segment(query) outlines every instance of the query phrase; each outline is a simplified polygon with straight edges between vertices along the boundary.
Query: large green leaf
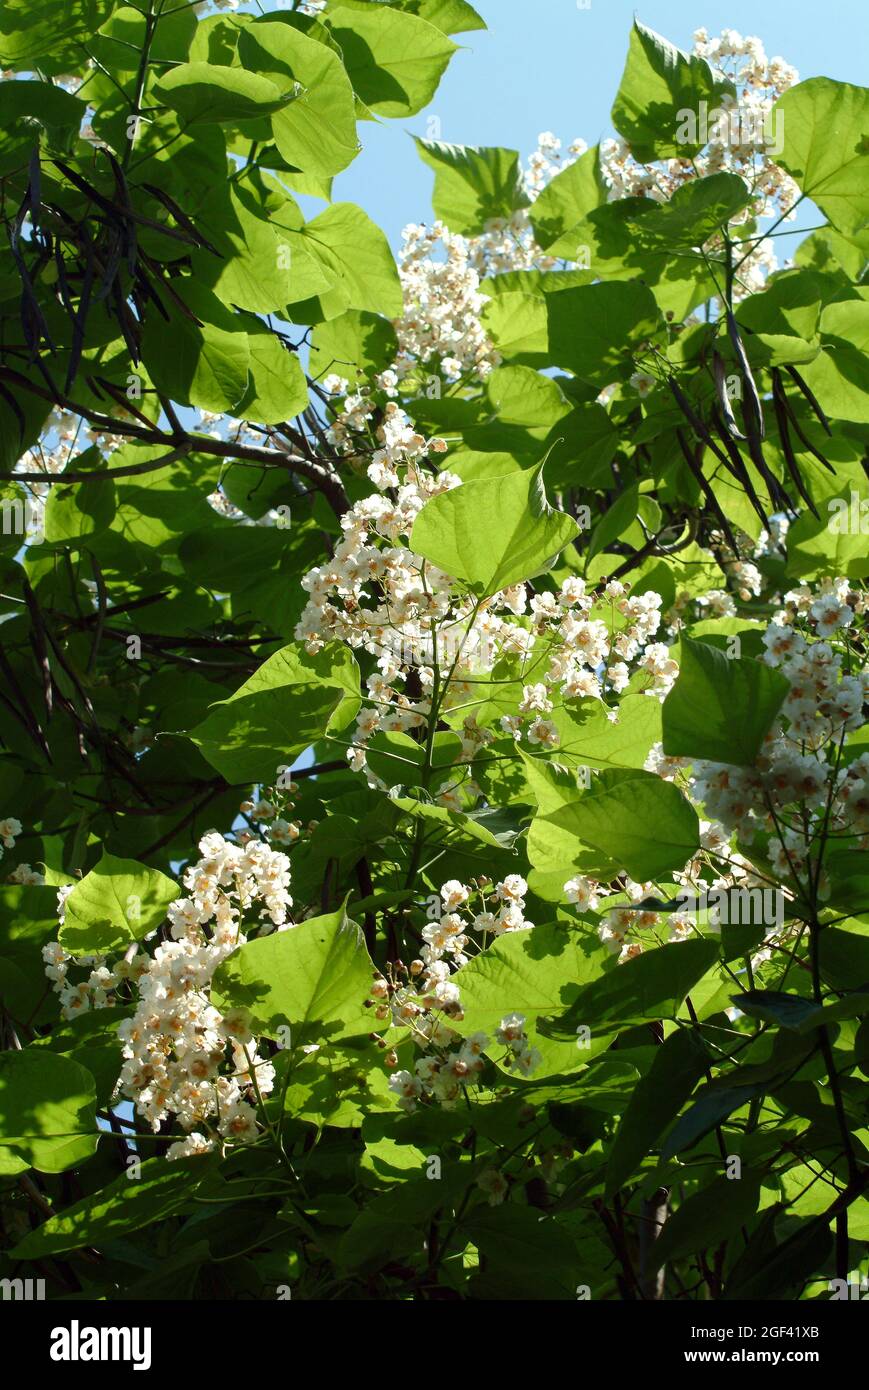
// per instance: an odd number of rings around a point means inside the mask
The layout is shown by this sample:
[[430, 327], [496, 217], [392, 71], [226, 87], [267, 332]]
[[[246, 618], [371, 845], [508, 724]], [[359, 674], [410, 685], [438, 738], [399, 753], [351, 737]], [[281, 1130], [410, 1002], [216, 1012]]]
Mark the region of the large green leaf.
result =
[[709, 1053], [695, 1029], [677, 1029], [656, 1049], [652, 1066], [638, 1083], [620, 1124], [607, 1161], [606, 1172], [606, 1189], [609, 1196], [617, 1192], [632, 1174], [689, 1097], [696, 1083], [709, 1066]]
[[281, 155], [293, 167], [322, 177], [338, 173], [352, 161], [359, 149], [355, 126], [356, 115], [351, 84], [340, 58], [330, 47], [307, 36], [288, 24], [263, 18], [243, 27], [238, 40], [238, 58], [252, 74], [264, 74], [275, 83], [291, 87], [295, 81], [304, 88], [296, 98], [273, 115], [271, 125], [274, 141]]
[[593, 1038], [596, 1034], [608, 1034], [645, 1019], [673, 1018], [678, 1012], [686, 996], [715, 964], [718, 957], [718, 943], [710, 940], [693, 939], [651, 949], [612, 968], [604, 977], [582, 985], [566, 1014], [546, 1026], [557, 1037], [583, 1026], [589, 1027]]
[[801, 369], [802, 376], [831, 417], [864, 424], [869, 422], [869, 304], [860, 298], [828, 304], [822, 311], [819, 323], [824, 349], [816, 358]]
[[57, 1173], [81, 1164], [93, 1155], [98, 1141], [96, 1121], [96, 1100], [94, 1079], [90, 1072], [69, 1057], [37, 1050], [0, 1051], [0, 1142], [4, 1147], [11, 1144], [16, 1152], [25, 1155], [37, 1170], [48, 1173]]
[[212, 706], [204, 720], [188, 734], [207, 759], [230, 783], [261, 782], [272, 786], [279, 766], [287, 764], [329, 728], [340, 729], [354, 716], [359, 705], [358, 669], [348, 648], [332, 646], [315, 655], [306, 654], [301, 646], [292, 644], [273, 654], [231, 697]]
[[585, 982], [598, 982], [605, 955], [599, 941], [577, 931], [568, 931], [562, 923], [509, 932], [498, 938], [459, 971], [454, 979], [460, 990], [464, 1018], [456, 1025], [462, 1033], [486, 1032], [492, 1040], [490, 1051], [493, 1056], [502, 1054], [494, 1036], [504, 1016], [517, 1012], [525, 1016], [525, 1028], [532, 1044], [542, 1053], [542, 1060], [534, 1074], [536, 1079], [585, 1067], [595, 1050], [577, 1044], [576, 1038], [563, 1042], [538, 1032], [538, 1019], [557, 1013], [571, 1004]]
[[74, 954], [103, 954], [122, 949], [158, 928], [165, 919], [167, 906], [179, 896], [178, 886], [174, 881], [156, 870], [129, 859], [120, 858], [103, 851], [100, 861], [73, 888], [66, 901], [64, 922], [60, 929], [60, 939], [64, 949]]
[[434, 171], [436, 176], [432, 202], [435, 213], [453, 232], [469, 235], [480, 234], [489, 220], [497, 218], [507, 219], [516, 209], [528, 206], [528, 199], [523, 188], [517, 152], [508, 149], [465, 146], [417, 138], [416, 143], [420, 156]]
[[[7, 135], [17, 132], [14, 124], [23, 118], [30, 122], [35, 120], [45, 126], [78, 128], [86, 111], [85, 103], [78, 97], [51, 83], [33, 80], [7, 80], [0, 83], [0, 128]], [[20, 131], [23, 135], [26, 130], [26, 126]]]
[[262, 424], [275, 424], [292, 419], [303, 412], [308, 403], [308, 388], [304, 372], [297, 356], [266, 325], [257, 323], [248, 334], [248, 344], [250, 356], [250, 386], [237, 408], [239, 417]]
[[[612, 111], [613, 125], [630, 145], [634, 156], [641, 162], [696, 155], [705, 144], [700, 127], [700, 101], [707, 103], [711, 119], [722, 98], [734, 94], [733, 83], [714, 70], [706, 60], [683, 52], [654, 31], [635, 20], [631, 35], [628, 56]], [[694, 114], [697, 125], [696, 138], [681, 138], [680, 128], [687, 112]]]
[[551, 254], [575, 261], [578, 254], [578, 241], [573, 230], [594, 210], [606, 202], [606, 188], [599, 171], [599, 150], [594, 146], [557, 174], [542, 190], [532, 206], [529, 214], [538, 243]]
[[599, 854], [601, 865], [619, 864], [637, 881], [646, 882], [669, 870], [681, 869], [699, 847], [699, 825], [697, 813], [676, 786], [642, 770], [611, 769], [596, 776], [590, 789], [559, 808], [535, 817], [528, 836], [528, 857], [538, 870], [564, 869], [565, 880], [570, 877], [569, 868], [582, 865], [576, 857], [589, 846]]
[[756, 762], [764, 739], [789, 689], [789, 683], [782, 674], [760, 661], [750, 658], [730, 658], [711, 644], [682, 637], [680, 674], [665, 700], [663, 710], [663, 747], [667, 756], [695, 758], [747, 766]]
[[3, 66], [29, 68], [50, 54], [59, 61], [80, 59], [80, 50], [75, 46], [95, 33], [112, 7], [112, 0], [41, 0], [39, 5], [32, 4], [30, 0], [4, 0], [0, 18], [0, 62]]
[[177, 292], [183, 299], [194, 319], [176, 309], [168, 321], [153, 312], [147, 315], [142, 343], [143, 361], [155, 386], [175, 402], [220, 412], [234, 409], [245, 394], [249, 381], [250, 353], [247, 334], [239, 316], [232, 314], [206, 286], [187, 280]]
[[[464, 579], [479, 597], [485, 596], [547, 570], [567, 544], [579, 533], [575, 520], [548, 505], [543, 484], [541, 466], [500, 478], [475, 480], [429, 500], [415, 522], [410, 540], [412, 549], [451, 575]], [[488, 545], [479, 545], [480, 525], [484, 517], [488, 532]]]
[[591, 710], [570, 711], [566, 708], [556, 708], [551, 717], [558, 730], [559, 738], [556, 760], [575, 760], [578, 765], [596, 769], [617, 768], [642, 768], [651, 747], [661, 738], [661, 706], [657, 700], [640, 694], [624, 695], [613, 718], [595, 701], [588, 701]]
[[212, 998], [219, 1009], [242, 1008], [249, 1010], [256, 1033], [281, 1038], [281, 1029], [290, 1026], [293, 1046], [331, 1041], [371, 1030], [371, 1014], [364, 1006], [370, 990], [374, 971], [360, 928], [341, 909], [333, 914], [308, 919], [295, 927], [248, 942], [226, 960], [214, 975]]
[[160, 1157], [144, 1160], [138, 1177], [125, 1173], [95, 1193], [86, 1196], [54, 1215], [20, 1241], [15, 1252], [17, 1259], [41, 1259], [61, 1252], [116, 1239], [165, 1218], [191, 1197], [210, 1169], [209, 1161], [201, 1157], [182, 1160], [169, 1164]]
[[271, 222], [265, 200], [254, 190], [242, 184], [225, 186], [215, 190], [200, 211], [198, 225], [213, 247], [193, 252], [192, 263], [198, 281], [212, 290], [224, 304], [257, 313], [276, 312], [293, 297], [292, 243], [278, 225]]
[[340, 5], [329, 13], [330, 29], [341, 48], [344, 65], [357, 94], [373, 112], [386, 117], [412, 116], [429, 103], [457, 46], [435, 25], [413, 15], [381, 7], [358, 11]]
[[734, 1179], [718, 1176], [680, 1204], [667, 1221], [655, 1247], [655, 1254], [661, 1265], [696, 1251], [714, 1248], [730, 1238], [741, 1238], [742, 1230], [755, 1214], [760, 1193], [759, 1175], [747, 1174]]
[[617, 378], [625, 379], [634, 369], [630, 351], [632, 347], [654, 336], [660, 326], [660, 315], [652, 292], [644, 284], [607, 281], [558, 291], [545, 297], [549, 326], [549, 342], [553, 360], [586, 381], [601, 386], [610, 384]]
[[268, 78], [252, 71], [199, 62], [179, 64], [164, 75], [154, 87], [155, 98], [178, 113], [185, 123], [214, 123], [245, 120], [280, 110], [294, 95], [292, 84], [283, 89]]
[[773, 110], [772, 119], [780, 128], [784, 146], [774, 158], [797, 182], [801, 190], [819, 206], [832, 224], [847, 236], [864, 230], [869, 219], [869, 152], [866, 145], [866, 131], [869, 126], [869, 90], [823, 77], [817, 77], [801, 83], [783, 94]]
[[333, 318], [349, 309], [363, 310], [389, 316], [398, 316], [402, 308], [402, 292], [395, 263], [386, 238], [383, 233], [358, 206], [348, 203], [336, 203], [305, 225], [301, 239], [303, 245], [331, 282], [333, 287], [321, 298], [321, 305], [313, 321], [319, 322], [323, 318]]

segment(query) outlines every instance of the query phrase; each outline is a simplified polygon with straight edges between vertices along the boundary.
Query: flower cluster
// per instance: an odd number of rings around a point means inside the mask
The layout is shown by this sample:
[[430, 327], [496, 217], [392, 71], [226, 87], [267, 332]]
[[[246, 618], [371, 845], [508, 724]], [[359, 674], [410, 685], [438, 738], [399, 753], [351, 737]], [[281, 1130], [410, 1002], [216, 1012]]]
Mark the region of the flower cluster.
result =
[[4, 849], [8, 850], [13, 848], [17, 839], [23, 832], [23, 825], [16, 817], [7, 817], [0, 821], [0, 858]]
[[[390, 1018], [394, 1026], [408, 1029], [413, 1041], [423, 1054], [416, 1062], [413, 1071], [396, 1071], [389, 1081], [404, 1109], [413, 1110], [421, 1097], [450, 1106], [460, 1097], [462, 1085], [470, 1085], [484, 1066], [483, 1054], [491, 1040], [481, 1032], [462, 1039], [450, 1025], [463, 1017], [459, 987], [450, 973], [467, 962], [472, 931], [486, 938], [533, 927], [524, 914], [527, 884], [521, 876], [514, 874], [491, 886], [488, 880], [478, 880], [472, 886], [453, 879], [441, 886], [435, 918], [423, 930], [420, 957], [410, 964], [408, 981], [377, 979], [370, 991], [378, 1019]], [[540, 1061], [540, 1054], [529, 1045], [520, 1014], [503, 1019], [495, 1040], [507, 1047], [504, 1066], [529, 1076]], [[474, 911], [474, 899], [479, 895], [482, 910]]]
[[869, 826], [869, 756], [844, 757], [845, 735], [864, 727], [869, 673], [857, 660], [848, 638], [856, 621], [865, 618], [869, 605], [865, 590], [856, 591], [848, 579], [824, 579], [814, 588], [804, 585], [784, 595], [784, 607], [775, 613], [763, 636], [764, 660], [787, 678], [788, 688], [777, 720], [769, 730], [756, 763], [749, 768], [700, 760], [665, 759], [658, 745], [649, 756], [647, 768], [670, 780], [685, 777], [689, 796], [743, 845], [763, 842], [774, 873], [797, 888], [814, 882], [823, 894], [827, 883], [820, 858], [830, 835], [844, 848], [866, 848]]
[[[74, 956], [64, 950], [59, 941], [52, 941], [42, 948], [42, 958], [45, 964], [45, 974], [59, 998], [63, 1018], [70, 1020], [92, 1009], [96, 1010], [113, 1006], [117, 1001], [115, 992], [124, 980], [134, 982], [148, 969], [148, 956], [138, 954], [128, 959], [124, 958], [110, 963], [104, 955]], [[87, 972], [83, 978], [70, 977], [71, 969], [76, 976], [81, 969]]]
[[[161, 940], [151, 955], [136, 950], [110, 966], [102, 957], [70, 957], [56, 941], [43, 949], [47, 975], [60, 996], [65, 1017], [113, 1003], [122, 984], [138, 986], [138, 1003], [134, 1014], [119, 1025], [124, 1060], [117, 1087], [156, 1130], [172, 1116], [189, 1135], [169, 1148], [168, 1158], [209, 1149], [216, 1143], [253, 1140], [258, 1134], [254, 1102], [273, 1088], [274, 1068], [259, 1053], [243, 1009], [221, 1014], [209, 1001], [209, 987], [216, 967], [247, 939], [242, 929], [242, 916], [258, 906], [260, 932], [290, 928], [289, 859], [256, 839], [239, 846], [210, 831], [199, 843], [201, 858], [184, 872], [183, 881], [188, 892], [167, 907], [170, 939]], [[69, 980], [70, 965], [89, 967], [88, 978], [77, 984]], [[59, 913], [62, 918], [66, 888], [59, 896]]]
[[[796, 184], [775, 161], [777, 142], [773, 108], [778, 98], [799, 80], [797, 71], [779, 57], [767, 59], [761, 41], [726, 29], [719, 38], [710, 39], [705, 29], [699, 29], [694, 36], [694, 55], [705, 59], [732, 81], [735, 96], [724, 95], [701, 133], [696, 112], [687, 113], [694, 124], [685, 134], [686, 143], [704, 145], [698, 155], [645, 164], [635, 158], [628, 143], [620, 137], [601, 142], [601, 169], [612, 200], [636, 195], [666, 203], [685, 182], [721, 171], [736, 173], [746, 181], [752, 198], [749, 205], [732, 219], [732, 226], [749, 225], [754, 218], [779, 217], [790, 219], [799, 191]], [[734, 286], [737, 299], [764, 287], [766, 276], [778, 266], [770, 240], [757, 241], [741, 262]], [[704, 249], [717, 249], [721, 239], [716, 234]]]

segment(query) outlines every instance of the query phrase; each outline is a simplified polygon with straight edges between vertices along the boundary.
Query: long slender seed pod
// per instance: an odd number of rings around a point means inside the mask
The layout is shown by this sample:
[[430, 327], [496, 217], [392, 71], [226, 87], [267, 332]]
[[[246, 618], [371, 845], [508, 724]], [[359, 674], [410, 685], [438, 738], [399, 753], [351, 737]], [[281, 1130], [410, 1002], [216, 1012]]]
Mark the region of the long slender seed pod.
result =
[[783, 508], [795, 515], [798, 509], [786, 490], [767, 464], [762, 447], [759, 441], [749, 436], [747, 447], [750, 457], [761, 476], [767, 489], [773, 507], [777, 509]]
[[786, 407], [784, 403], [784, 392], [780, 372], [775, 367], [772, 371], [773, 401], [782, 450], [789, 473], [799, 494], [816, 518], [819, 518], [819, 514], [802, 478], [791, 444]]
[[712, 353], [712, 372], [720, 411], [723, 418], [727, 433], [735, 440], [744, 441], [746, 437], [739, 429], [727, 392], [726, 385], [725, 366], [723, 360], [717, 352]]
[[828, 435], [832, 436], [832, 431], [828, 419], [810, 388], [794, 366], [787, 365], [786, 369], [810, 405], [819, 421]]
[[725, 467], [730, 471], [730, 463], [728, 457], [720, 448], [702, 419], [697, 413], [674, 377], [670, 375], [667, 379], [671, 391], [677, 403], [696, 434], [716, 456]]
[[762, 524], [768, 531], [770, 521], [762, 505], [736, 443], [731, 439], [716, 408], [713, 408], [713, 421], [724, 446], [727, 451], [731, 461], [730, 470], [742, 486]]
[[704, 495], [720, 526], [734, 554], [738, 556], [738, 547], [729, 523], [708, 480], [703, 473], [700, 465], [691, 450], [682, 430], [677, 427], [676, 434], [680, 448], [686, 463]]
[[832, 474], [836, 476], [836, 470], [833, 466], [810, 441], [804, 432], [787, 396], [783, 392], [783, 402], [791, 424], [795, 433], [805, 449]]
[[749, 438], [754, 434], [758, 440], [763, 440], [765, 431], [763, 412], [760, 399], [736, 320], [731, 310], [727, 310], [726, 317], [728, 333], [739, 363], [745, 387], [744, 409], [746, 428]]

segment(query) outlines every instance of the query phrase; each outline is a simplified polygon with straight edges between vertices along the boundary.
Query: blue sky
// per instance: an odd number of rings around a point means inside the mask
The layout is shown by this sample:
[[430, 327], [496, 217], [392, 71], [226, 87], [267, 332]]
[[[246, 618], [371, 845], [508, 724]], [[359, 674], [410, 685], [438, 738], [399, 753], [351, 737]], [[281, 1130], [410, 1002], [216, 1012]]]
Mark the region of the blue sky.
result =
[[[566, 144], [577, 135], [591, 144], [612, 133], [609, 112], [619, 83], [634, 15], [681, 47], [690, 48], [693, 30], [702, 24], [713, 35], [728, 27], [760, 37], [769, 56], [780, 55], [799, 69], [801, 79], [818, 75], [864, 84], [869, 52], [869, 8], [864, 0], [644, 0], [638, 8], [629, 0], [591, 0], [590, 9], [580, 9], [575, 0], [472, 0], [489, 30], [455, 36], [460, 45], [429, 108], [409, 120], [360, 124], [364, 152], [335, 182], [333, 197], [358, 203], [383, 228], [396, 248], [405, 223], [429, 220], [433, 175], [419, 160], [409, 133], [426, 136], [430, 116], [439, 118], [441, 139], [454, 143], [500, 145], [519, 150], [524, 158], [535, 147], [538, 132], [551, 129]], [[801, 224], [807, 227], [816, 216], [809, 209]], [[790, 238], [778, 244], [781, 252], [790, 247]]]

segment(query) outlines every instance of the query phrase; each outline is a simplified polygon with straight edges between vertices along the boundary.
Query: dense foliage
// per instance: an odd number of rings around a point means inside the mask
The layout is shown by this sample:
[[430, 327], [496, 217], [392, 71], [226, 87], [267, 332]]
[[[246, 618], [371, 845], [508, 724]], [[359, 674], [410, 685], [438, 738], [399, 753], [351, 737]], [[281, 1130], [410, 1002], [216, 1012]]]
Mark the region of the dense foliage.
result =
[[[699, 32], [689, 55], [636, 22], [611, 116], [617, 136], [592, 149], [544, 136], [526, 168], [512, 150], [416, 142], [434, 177], [435, 222], [407, 228], [397, 264], [384, 234], [358, 206], [331, 198], [370, 121], [413, 116], [429, 104], [461, 36], [483, 24], [466, 0], [316, 0], [254, 15], [171, 0], [6, 0], [0, 19], [0, 508], [3, 885], [0, 889], [0, 1275], [44, 1277], [50, 1298], [830, 1299], [869, 1271], [869, 1164], [865, 1088], [869, 1067], [869, 765], [866, 701], [869, 182], [866, 91], [768, 61], [758, 40]], [[818, 211], [791, 264], [777, 266], [774, 240], [804, 199]]]

